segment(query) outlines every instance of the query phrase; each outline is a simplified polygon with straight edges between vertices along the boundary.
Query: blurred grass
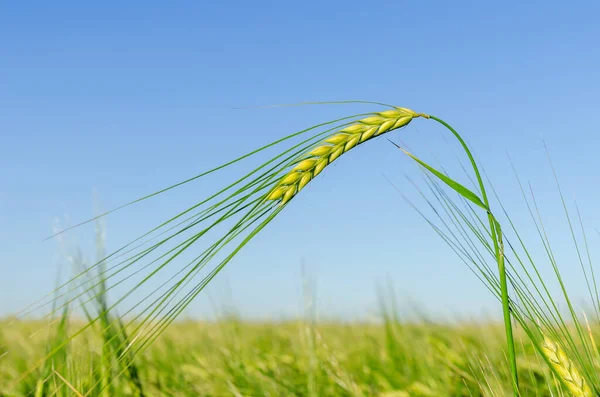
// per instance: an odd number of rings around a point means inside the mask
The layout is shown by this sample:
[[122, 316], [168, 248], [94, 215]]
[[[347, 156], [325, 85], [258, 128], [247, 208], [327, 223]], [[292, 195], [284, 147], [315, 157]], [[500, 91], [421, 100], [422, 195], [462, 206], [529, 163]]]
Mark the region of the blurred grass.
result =
[[[307, 321], [262, 323], [244, 322], [232, 317], [213, 323], [187, 321], [174, 324], [146, 351], [128, 364], [136, 371], [124, 370], [115, 353], [108, 357], [104, 335], [91, 331], [72, 342], [15, 388], [11, 388], [17, 378], [64, 338], [64, 329], [70, 325], [66, 312], [54, 324], [42, 331], [41, 322], [27, 321], [0, 324], [3, 331], [1, 344], [7, 346], [8, 354], [0, 360], [0, 396], [71, 396], [80, 395], [141, 396], [370, 396], [393, 397], [416, 396], [507, 396], [511, 394], [502, 324], [466, 324], [448, 325], [425, 322], [404, 324], [397, 316], [386, 313], [379, 324], [350, 324]], [[522, 396], [559, 396], [551, 374], [525, 337], [517, 335], [519, 343], [517, 347], [519, 370], [522, 381]]]

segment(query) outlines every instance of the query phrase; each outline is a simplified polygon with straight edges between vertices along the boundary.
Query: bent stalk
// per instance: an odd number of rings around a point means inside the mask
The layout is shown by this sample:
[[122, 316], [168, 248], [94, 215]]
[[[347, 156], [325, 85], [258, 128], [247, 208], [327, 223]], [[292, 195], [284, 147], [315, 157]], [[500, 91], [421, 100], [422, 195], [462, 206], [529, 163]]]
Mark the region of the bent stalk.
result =
[[479, 170], [470, 150], [460, 135], [447, 123], [441, 119], [429, 114], [429, 118], [436, 121], [446, 127], [457, 138], [468, 157], [471, 163], [479, 185], [483, 202], [487, 210], [490, 231], [494, 246], [495, 255], [497, 260], [499, 277], [500, 282], [504, 324], [506, 334], [509, 362], [513, 383], [513, 391], [516, 397], [519, 395], [518, 388], [518, 378], [513, 334], [511, 316], [504, 256], [504, 247], [502, 239], [502, 232], [501, 227], [490, 210], [489, 202], [484, 184], [480, 174]]

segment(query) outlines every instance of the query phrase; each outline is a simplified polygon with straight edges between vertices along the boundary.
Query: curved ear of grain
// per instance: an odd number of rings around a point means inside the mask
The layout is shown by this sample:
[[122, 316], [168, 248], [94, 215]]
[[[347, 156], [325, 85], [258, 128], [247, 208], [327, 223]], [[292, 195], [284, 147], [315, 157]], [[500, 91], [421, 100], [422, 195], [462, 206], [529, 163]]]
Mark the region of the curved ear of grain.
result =
[[406, 108], [396, 108], [386, 111], [375, 113], [371, 116], [359, 120], [354, 123], [335, 132], [325, 139], [316, 147], [311, 150], [301, 162], [285, 175], [266, 197], [267, 201], [279, 201], [281, 205], [286, 204], [329, 164], [357, 146], [373, 138], [407, 125], [415, 118], [422, 117], [429, 118], [428, 115], [418, 113]]

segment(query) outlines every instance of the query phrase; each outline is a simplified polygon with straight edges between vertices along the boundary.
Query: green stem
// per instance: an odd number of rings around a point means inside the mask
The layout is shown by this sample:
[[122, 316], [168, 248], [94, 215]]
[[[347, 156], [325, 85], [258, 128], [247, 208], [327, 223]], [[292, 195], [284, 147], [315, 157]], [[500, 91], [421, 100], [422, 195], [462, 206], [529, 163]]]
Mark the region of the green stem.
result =
[[488, 209], [487, 212], [491, 235], [494, 245], [496, 259], [497, 259], [501, 292], [501, 297], [503, 310], [504, 324], [506, 333], [509, 363], [512, 377], [513, 388], [513, 392], [516, 397], [520, 396], [519, 391], [515, 349], [511, 318], [511, 313], [509, 301], [507, 280], [504, 255], [504, 247], [502, 239], [502, 231], [500, 225], [495, 218], [489, 209], [490, 207], [483, 181], [475, 161], [468, 147], [460, 135], [448, 124], [442, 120], [434, 116], [428, 116], [432, 119], [448, 128], [458, 140], [469, 158], [473, 168], [481, 191], [483, 202]]

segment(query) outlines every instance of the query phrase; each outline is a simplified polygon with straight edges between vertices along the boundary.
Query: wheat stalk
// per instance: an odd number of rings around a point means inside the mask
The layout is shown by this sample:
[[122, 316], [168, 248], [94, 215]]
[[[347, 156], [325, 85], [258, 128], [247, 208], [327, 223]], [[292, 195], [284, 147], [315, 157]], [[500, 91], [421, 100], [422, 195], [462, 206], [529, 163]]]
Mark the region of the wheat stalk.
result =
[[417, 113], [410, 109], [397, 107], [393, 109], [376, 113], [372, 116], [361, 119], [335, 133], [323, 141], [321, 145], [315, 148], [288, 173], [282, 179], [267, 196], [266, 200], [280, 200], [282, 205], [288, 202], [328, 165], [344, 154], [358, 145], [387, 132], [406, 126], [415, 118], [421, 117], [430, 118], [427, 114]]
[[554, 370], [560, 377], [564, 384], [572, 395], [576, 397], [592, 397], [593, 395], [591, 390], [573, 363], [568, 357], [564, 350], [556, 343], [544, 335], [544, 340], [541, 346], [542, 351], [546, 357], [549, 363]]
[[359, 120], [331, 135], [300, 160], [265, 196], [264, 201], [279, 201], [281, 207], [288, 202], [330, 164], [343, 154], [368, 140], [393, 130], [406, 126], [415, 118], [421, 117], [434, 120], [448, 128], [459, 141], [469, 158], [478, 181], [481, 193], [481, 198], [462, 185], [436, 170], [409, 153], [405, 152], [422, 166], [464, 197], [487, 211], [490, 227], [490, 231], [498, 264], [503, 311], [509, 354], [509, 362], [513, 379], [513, 389], [515, 397], [519, 395], [518, 386], [518, 378], [513, 334], [511, 325], [507, 281], [504, 260], [504, 250], [502, 242], [502, 232], [499, 224], [490, 211], [489, 204], [484, 185], [476, 163], [468, 147], [460, 135], [448, 124], [439, 118], [405, 108], [395, 107], [393, 109], [376, 113], [371, 116]]

